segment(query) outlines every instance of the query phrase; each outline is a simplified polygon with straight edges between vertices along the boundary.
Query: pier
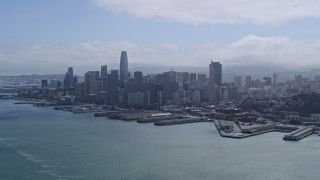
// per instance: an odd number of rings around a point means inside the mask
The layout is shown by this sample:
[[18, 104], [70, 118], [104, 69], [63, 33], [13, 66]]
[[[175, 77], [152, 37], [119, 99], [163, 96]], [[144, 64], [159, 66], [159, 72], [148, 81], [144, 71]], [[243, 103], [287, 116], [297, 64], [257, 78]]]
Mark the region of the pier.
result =
[[94, 113], [94, 116], [97, 117], [106, 117], [114, 114], [118, 114], [122, 112], [123, 111], [108, 111], [104, 112], [98, 112]]
[[159, 126], [165, 126], [170, 125], [183, 124], [192, 123], [203, 122], [207, 122], [209, 121], [205, 118], [192, 116], [188, 116], [190, 117], [185, 117], [181, 119], [177, 119], [169, 120], [158, 121], [154, 122], [154, 125]]
[[298, 141], [312, 134], [313, 132], [313, 128], [309, 127], [304, 127], [294, 131], [288, 135], [285, 135], [283, 138], [283, 140], [292, 141]]
[[273, 124], [261, 125], [244, 128], [241, 129], [241, 131], [237, 130], [237, 125], [232, 122], [220, 120], [213, 120], [214, 123], [221, 137], [240, 139], [254, 136], [266, 133], [273, 132], [292, 132], [288, 135], [283, 136], [283, 140], [296, 141], [300, 140], [312, 134], [313, 132], [313, 128], [311, 127], [303, 127], [288, 125], [277, 125]]

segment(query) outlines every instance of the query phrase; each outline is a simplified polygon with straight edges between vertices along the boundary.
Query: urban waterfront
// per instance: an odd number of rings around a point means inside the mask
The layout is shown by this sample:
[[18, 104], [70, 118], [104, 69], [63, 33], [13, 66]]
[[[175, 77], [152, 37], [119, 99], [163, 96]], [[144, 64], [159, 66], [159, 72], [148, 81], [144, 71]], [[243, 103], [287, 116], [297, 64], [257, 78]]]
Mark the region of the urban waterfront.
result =
[[0, 173], [2, 179], [319, 179], [320, 144], [318, 136], [312, 135], [298, 142], [282, 141], [283, 133], [274, 132], [239, 140], [222, 138], [212, 123], [201, 123], [158, 127], [151, 124], [139, 124], [135, 122], [126, 122], [108, 119], [104, 117], [98, 118], [90, 114], [73, 114], [68, 112], [56, 111], [51, 107], [35, 107], [31, 105], [14, 105], [15, 100], [0, 100]]

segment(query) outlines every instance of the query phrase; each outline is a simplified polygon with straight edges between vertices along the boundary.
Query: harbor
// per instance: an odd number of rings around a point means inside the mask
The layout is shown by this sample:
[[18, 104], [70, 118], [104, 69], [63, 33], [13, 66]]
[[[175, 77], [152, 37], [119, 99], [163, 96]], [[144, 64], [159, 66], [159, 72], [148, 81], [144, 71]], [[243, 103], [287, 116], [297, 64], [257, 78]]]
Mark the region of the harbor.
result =
[[222, 138], [226, 138], [241, 139], [259, 135], [271, 132], [277, 132], [290, 133], [283, 136], [283, 140], [290, 141], [298, 141], [314, 133], [319, 134], [319, 129], [312, 126], [291, 125], [272, 122], [262, 123], [246, 123], [237, 121], [221, 120], [214, 118], [210, 118], [207, 116], [197, 116], [189, 114], [185, 112], [176, 112], [174, 111], [170, 112], [162, 110], [135, 110], [116, 108], [89, 104], [69, 105], [57, 105], [51, 102], [30, 100], [21, 101], [15, 102], [16, 105], [23, 104], [29, 104], [35, 106], [54, 106], [54, 109], [73, 113], [74, 114], [79, 114], [90, 113], [97, 117], [102, 117], [115, 120], [130, 121], [134, 121], [138, 123], [152, 123], [156, 126], [163, 126], [184, 124], [206, 122], [212, 122]]
[[221, 137], [240, 139], [254, 136], [266, 133], [273, 132], [281, 132], [286, 133], [290, 132], [290, 134], [283, 137], [283, 140], [292, 141], [298, 141], [314, 133], [314, 128], [312, 127], [295, 126], [289, 125], [281, 125], [272, 123], [264, 125], [253, 125], [249, 127], [243, 127], [240, 125], [232, 122], [228, 122], [221, 120], [213, 120], [214, 123]]

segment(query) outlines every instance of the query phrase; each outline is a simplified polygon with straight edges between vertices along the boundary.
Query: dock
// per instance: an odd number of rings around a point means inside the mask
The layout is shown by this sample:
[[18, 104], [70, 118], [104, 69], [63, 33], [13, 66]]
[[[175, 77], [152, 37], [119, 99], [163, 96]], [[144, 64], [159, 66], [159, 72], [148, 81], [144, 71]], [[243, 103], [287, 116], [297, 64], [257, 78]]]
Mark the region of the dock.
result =
[[81, 114], [86, 113], [94, 113], [101, 112], [101, 109], [89, 109], [87, 110], [79, 110], [73, 111], [73, 114], [80, 114], [83, 113]]
[[154, 125], [159, 126], [165, 126], [170, 125], [183, 124], [192, 123], [203, 122], [207, 122], [209, 121], [205, 118], [200, 117], [190, 116], [191, 117], [186, 117], [179, 119], [168, 120], [158, 121], [154, 122]]
[[291, 132], [291, 134], [289, 135], [285, 135], [283, 139], [288, 140], [297, 141], [303, 138], [308, 136], [313, 133], [313, 128], [308, 127], [304, 127], [300, 128], [296, 126], [288, 125], [275, 125], [271, 124], [262, 126], [254, 126], [249, 128], [243, 129], [241, 129], [240, 133], [239, 131], [229, 130], [222, 126], [226, 126], [227, 123], [221, 123], [221, 120], [213, 120], [214, 123], [221, 137], [240, 139], [254, 136], [266, 133], [273, 132]]
[[25, 104], [34, 104], [34, 102], [15, 102], [14, 104], [18, 105], [22, 104], [20, 105]]
[[138, 123], [152, 123], [160, 121], [165, 121], [176, 120], [181, 119], [184, 117], [180, 115], [173, 115], [171, 116], [164, 116], [160, 117], [162, 116], [156, 117], [147, 117], [140, 119], [137, 120]]
[[283, 140], [292, 141], [298, 141], [312, 134], [313, 132], [313, 128], [309, 127], [303, 127], [299, 129], [294, 131], [288, 135], [285, 135], [283, 138]]
[[123, 111], [107, 111], [103, 112], [97, 112], [93, 115], [96, 117], [106, 117], [117, 113], [121, 113]]

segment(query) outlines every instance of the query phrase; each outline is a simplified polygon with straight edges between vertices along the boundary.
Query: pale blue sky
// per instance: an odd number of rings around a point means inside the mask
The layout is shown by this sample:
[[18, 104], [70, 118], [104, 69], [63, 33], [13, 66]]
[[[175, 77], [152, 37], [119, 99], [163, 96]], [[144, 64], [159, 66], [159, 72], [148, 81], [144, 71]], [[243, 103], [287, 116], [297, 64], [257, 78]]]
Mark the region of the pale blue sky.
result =
[[[14, 67], [20, 63], [34, 66], [29, 71], [51, 66], [53, 71], [62, 71], [56, 67], [72, 65], [81, 68], [81, 64], [77, 64], [78, 60], [87, 65], [86, 61], [100, 63], [117, 64], [121, 49], [128, 50], [129, 62], [139, 64], [146, 63], [164, 65], [168, 62], [176, 61], [173, 65], [208, 66], [205, 62], [216, 56], [221, 61], [232, 65], [246, 63], [246, 58], [250, 59], [250, 64], [254, 64], [255, 58], [258, 63], [266, 64], [269, 59], [272, 64], [284, 60], [279, 66], [286, 64], [289, 60], [282, 58], [290, 54], [289, 49], [307, 45], [301, 54], [293, 53], [294, 57], [307, 58], [307, 66], [313, 66], [313, 62], [320, 56], [316, 51], [319, 47], [320, 31], [320, 14], [315, 13], [318, 9], [311, 8], [319, 4], [312, 0], [313, 4], [283, 15], [278, 12], [287, 10], [279, 8], [277, 12], [269, 12], [273, 19], [268, 19], [268, 12], [255, 15], [254, 10], [246, 7], [230, 14], [223, 12], [229, 12], [229, 5], [225, 5], [222, 0], [213, 0], [212, 10], [218, 13], [202, 13], [207, 7], [198, 6], [186, 14], [180, 0], [158, 2], [153, 5], [144, 0], [132, 0], [134, 5], [122, 0], [30, 0], [26, 1], [16, 0], [0, 1], [0, 59], [3, 63], [1, 71], [11, 68], [18, 73], [22, 70]], [[173, 2], [169, 7], [174, 7], [177, 3], [179, 8], [170, 11], [164, 3]], [[237, 18], [241, 13], [243, 9], [252, 13], [244, 14], [243, 18]], [[278, 5], [272, 1], [268, 1], [273, 10]], [[276, 56], [261, 57], [274, 52]], [[293, 59], [290, 57], [290, 61], [299, 62], [298, 58]], [[286, 6], [289, 1], [284, 0], [282, 6]], [[220, 1], [222, 6], [215, 8]], [[83, 54], [77, 55], [79, 49]], [[228, 56], [231, 52], [235, 56]], [[253, 51], [251, 47], [258, 48]], [[209, 5], [210, 1], [204, 0]], [[234, 0], [228, 0], [231, 4]], [[250, 43], [255, 41], [257, 45]], [[275, 52], [270, 51], [275, 48]], [[199, 63], [199, 59], [204, 60]], [[63, 56], [59, 55], [63, 52]]]

